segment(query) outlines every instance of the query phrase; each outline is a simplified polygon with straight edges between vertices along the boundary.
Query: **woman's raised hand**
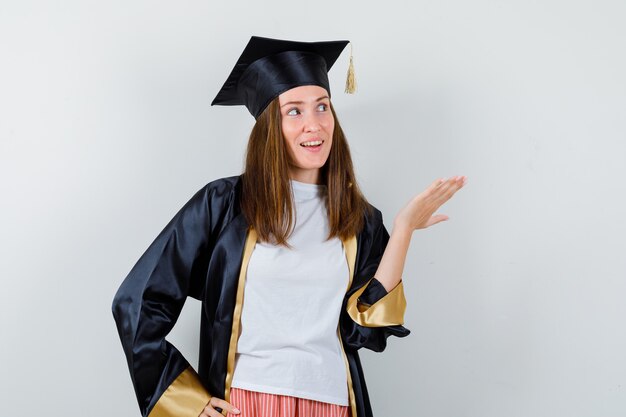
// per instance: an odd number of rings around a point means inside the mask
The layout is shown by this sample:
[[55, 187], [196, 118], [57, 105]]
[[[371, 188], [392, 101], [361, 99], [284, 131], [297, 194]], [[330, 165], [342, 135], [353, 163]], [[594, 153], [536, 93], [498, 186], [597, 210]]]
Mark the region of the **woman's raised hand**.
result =
[[216, 397], [212, 397], [207, 405], [202, 412], [198, 417], [222, 417], [224, 416], [213, 407], [218, 407], [232, 414], [240, 414], [240, 411], [231, 404], [222, 399]]
[[399, 212], [394, 220], [394, 228], [398, 228], [410, 231], [418, 229], [426, 228], [442, 221], [448, 220], [448, 216], [441, 214], [433, 215], [434, 212], [454, 195], [457, 191], [465, 185], [467, 178], [466, 176], [457, 176], [446, 179], [439, 179], [435, 181], [425, 190], [410, 200], [408, 204], [402, 209]]

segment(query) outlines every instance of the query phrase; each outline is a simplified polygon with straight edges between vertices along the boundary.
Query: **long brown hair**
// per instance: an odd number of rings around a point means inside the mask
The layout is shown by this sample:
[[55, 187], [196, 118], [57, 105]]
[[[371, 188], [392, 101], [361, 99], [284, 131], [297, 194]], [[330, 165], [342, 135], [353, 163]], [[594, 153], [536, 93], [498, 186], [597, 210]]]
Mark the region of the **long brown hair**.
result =
[[[287, 240], [295, 224], [293, 209], [294, 205], [289, 177], [289, 159], [282, 131], [279, 101], [276, 97], [257, 119], [249, 138], [243, 177], [242, 210], [249, 224], [255, 229], [260, 240], [288, 246]], [[358, 187], [348, 144], [331, 103], [330, 109], [334, 118], [334, 128], [330, 153], [328, 159], [320, 171], [322, 184], [326, 185], [328, 190], [326, 204], [330, 228], [329, 239], [335, 237], [345, 239], [360, 232], [364, 224], [364, 216], [371, 208]]]

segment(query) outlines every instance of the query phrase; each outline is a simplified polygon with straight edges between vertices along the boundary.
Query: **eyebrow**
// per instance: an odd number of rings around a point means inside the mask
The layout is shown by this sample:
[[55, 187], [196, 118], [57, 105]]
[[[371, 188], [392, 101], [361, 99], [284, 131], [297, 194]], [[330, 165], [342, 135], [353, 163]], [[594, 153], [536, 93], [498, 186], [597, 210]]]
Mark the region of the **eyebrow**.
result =
[[[280, 106], [281, 108], [288, 105], [293, 104], [304, 104], [304, 102], [302, 101], [290, 101]], [[329, 99], [329, 97], [328, 95], [324, 95], [315, 100], [317, 102], [321, 101], [325, 99]]]

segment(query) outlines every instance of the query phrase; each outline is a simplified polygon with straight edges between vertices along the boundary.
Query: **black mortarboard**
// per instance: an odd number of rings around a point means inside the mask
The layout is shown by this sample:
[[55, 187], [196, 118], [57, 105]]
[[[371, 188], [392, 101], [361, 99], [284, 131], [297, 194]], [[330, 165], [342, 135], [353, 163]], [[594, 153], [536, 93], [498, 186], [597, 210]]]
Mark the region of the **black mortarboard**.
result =
[[225, 83], [213, 101], [210, 105], [245, 105], [256, 119], [275, 97], [294, 87], [305, 85], [317, 85], [326, 89], [330, 95], [329, 81], [327, 73], [349, 41], [302, 42], [267, 38], [252, 36]]

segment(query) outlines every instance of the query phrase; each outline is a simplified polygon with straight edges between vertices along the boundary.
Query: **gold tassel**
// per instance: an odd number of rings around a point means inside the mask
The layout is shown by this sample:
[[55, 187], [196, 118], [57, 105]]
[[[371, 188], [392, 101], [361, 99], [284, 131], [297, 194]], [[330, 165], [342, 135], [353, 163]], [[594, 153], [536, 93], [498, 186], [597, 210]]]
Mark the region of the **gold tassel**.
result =
[[355, 93], [357, 87], [356, 82], [353, 62], [352, 49], [352, 44], [350, 41], [350, 54], [349, 65], [346, 82], [345, 89], [345, 93], [351, 94]]

